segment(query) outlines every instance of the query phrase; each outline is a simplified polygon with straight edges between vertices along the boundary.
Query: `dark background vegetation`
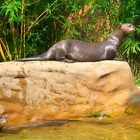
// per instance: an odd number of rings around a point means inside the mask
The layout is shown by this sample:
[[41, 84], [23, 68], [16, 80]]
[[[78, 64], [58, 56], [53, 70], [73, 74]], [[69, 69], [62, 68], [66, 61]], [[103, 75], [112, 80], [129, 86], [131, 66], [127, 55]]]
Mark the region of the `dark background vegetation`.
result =
[[39, 54], [45, 51], [53, 44], [60, 40], [70, 38], [79, 39], [91, 42], [95, 42], [103, 40], [114, 28], [122, 23], [128, 22], [134, 24], [137, 28], [136, 32], [128, 36], [123, 42], [118, 52], [119, 57], [129, 62], [133, 72], [136, 77], [139, 77], [140, 73], [140, 0], [46, 0], [1, 0], [0, 3], [0, 61], [5, 61], [14, 60], [20, 58]]

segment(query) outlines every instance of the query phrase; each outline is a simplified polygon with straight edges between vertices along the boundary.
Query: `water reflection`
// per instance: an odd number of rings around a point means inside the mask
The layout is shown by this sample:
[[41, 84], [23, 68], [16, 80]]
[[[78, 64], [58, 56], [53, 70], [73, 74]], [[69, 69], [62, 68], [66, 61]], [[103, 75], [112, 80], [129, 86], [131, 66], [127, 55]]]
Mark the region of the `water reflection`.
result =
[[131, 125], [133, 124], [128, 125], [120, 123], [116, 123], [104, 124], [105, 123], [100, 124], [91, 122], [72, 122], [74, 123], [69, 123], [59, 126], [53, 126], [41, 127], [29, 129], [25, 129], [19, 132], [20, 133], [11, 134], [9, 133], [5, 134], [1, 133], [0, 136], [0, 140], [139, 140], [140, 138], [140, 125]]

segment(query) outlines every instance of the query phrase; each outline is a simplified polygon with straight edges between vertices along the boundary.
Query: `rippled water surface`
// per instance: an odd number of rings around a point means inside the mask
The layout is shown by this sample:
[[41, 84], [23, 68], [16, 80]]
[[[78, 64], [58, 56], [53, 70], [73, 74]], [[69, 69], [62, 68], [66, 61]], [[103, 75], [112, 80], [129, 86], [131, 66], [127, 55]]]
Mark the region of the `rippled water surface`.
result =
[[57, 126], [52, 126], [40, 127], [29, 129], [25, 129], [17, 133], [12, 133], [14, 134], [8, 133], [0, 133], [0, 140], [140, 140], [140, 125], [125, 125], [120, 123], [108, 124], [99, 124], [83, 122], [74, 122], [72, 123], [68, 123], [63, 125]]

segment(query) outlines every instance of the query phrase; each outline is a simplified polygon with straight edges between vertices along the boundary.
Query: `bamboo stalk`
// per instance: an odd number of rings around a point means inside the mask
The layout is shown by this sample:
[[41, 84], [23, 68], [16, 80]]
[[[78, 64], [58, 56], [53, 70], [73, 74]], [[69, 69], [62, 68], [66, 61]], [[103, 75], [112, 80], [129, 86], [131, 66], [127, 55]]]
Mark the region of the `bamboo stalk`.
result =
[[1, 38], [0, 37], [1, 41], [2, 44], [4, 44], [2, 45], [6, 47], [6, 52], [8, 56], [10, 61], [12, 60], [12, 56], [10, 52], [9, 46], [6, 39], [6, 34], [4, 30], [3, 29], [3, 34], [5, 38], [5, 44]]
[[25, 0], [22, 0], [22, 3], [21, 10], [22, 8], [21, 13], [21, 40], [19, 53], [19, 57], [21, 57], [22, 47], [23, 49], [23, 54], [25, 57], [25, 42], [26, 44], [25, 35], [26, 31], [25, 30]]
[[9, 47], [7, 41], [6, 41], [5, 45], [7, 49], [7, 52], [6, 52], [10, 61], [12, 60], [12, 56], [10, 52]]
[[[1, 47], [4, 48], [4, 49], [7, 54], [10, 61], [12, 60], [11, 54], [8, 46], [6, 45], [8, 45], [6, 41], [5, 45], [3, 41], [0, 37], [0, 39]], [[3, 50], [3, 49], [2, 48], [2, 50]]]
[[25, 19], [24, 17], [23, 30], [23, 42], [24, 54], [24, 58], [26, 55], [26, 30]]
[[2, 47], [2, 44], [0, 42], [0, 53], [2, 57], [2, 58], [5, 62], [6, 60]]
[[18, 59], [18, 52], [16, 44], [15, 34], [15, 30], [14, 25], [10, 24], [10, 28], [11, 28], [12, 35], [14, 46], [15, 59]]
[[21, 16], [21, 28], [20, 39], [20, 43], [19, 54], [19, 58], [21, 58], [22, 46], [23, 42], [22, 44], [23, 40], [23, 22], [22, 21], [23, 17], [22, 16], [23, 11], [22, 9]]

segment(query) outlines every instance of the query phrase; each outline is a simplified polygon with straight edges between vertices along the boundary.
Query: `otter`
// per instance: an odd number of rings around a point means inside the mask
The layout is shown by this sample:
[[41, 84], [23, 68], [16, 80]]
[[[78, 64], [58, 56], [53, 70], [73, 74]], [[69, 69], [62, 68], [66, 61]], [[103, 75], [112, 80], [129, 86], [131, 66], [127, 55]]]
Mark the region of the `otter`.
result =
[[135, 26], [129, 23], [124, 23], [115, 29], [115, 31], [107, 38], [101, 42], [95, 43], [91, 43], [79, 40], [70, 39], [64, 40], [61, 41], [55, 44], [46, 52], [36, 57], [24, 58], [17, 61], [39, 61], [52, 60], [70, 62], [92, 62], [104, 60], [111, 60], [115, 59], [116, 55], [117, 48], [121, 45], [122, 41], [127, 34], [135, 31]]

